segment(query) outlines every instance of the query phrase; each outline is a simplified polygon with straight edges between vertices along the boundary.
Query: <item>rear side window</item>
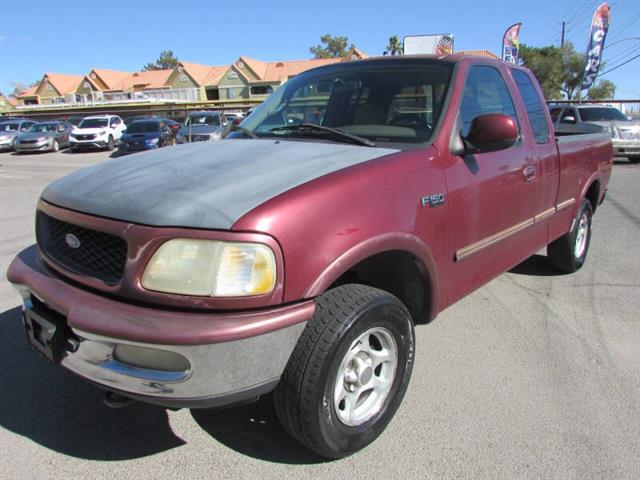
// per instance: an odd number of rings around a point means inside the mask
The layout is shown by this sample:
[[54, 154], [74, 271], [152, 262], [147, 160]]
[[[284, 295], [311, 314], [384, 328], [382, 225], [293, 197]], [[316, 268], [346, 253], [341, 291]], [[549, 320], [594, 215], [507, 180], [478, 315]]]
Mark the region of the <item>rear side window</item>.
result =
[[549, 132], [544, 112], [544, 107], [534, 86], [531, 80], [527, 74], [519, 70], [513, 70], [513, 75], [525, 105], [529, 120], [532, 128], [533, 134], [536, 139], [537, 143], [542, 144], [547, 143], [549, 138]]
[[473, 66], [470, 71], [467, 78], [462, 102], [460, 112], [463, 124], [462, 136], [467, 136], [473, 119], [479, 115], [491, 113], [498, 113], [510, 116], [518, 123], [512, 99], [500, 72], [494, 68], [485, 66]]
[[557, 123], [556, 122], [562, 110], [562, 108], [560, 107], [555, 107], [551, 109], [550, 110], [550, 115], [552, 119], [553, 123]]

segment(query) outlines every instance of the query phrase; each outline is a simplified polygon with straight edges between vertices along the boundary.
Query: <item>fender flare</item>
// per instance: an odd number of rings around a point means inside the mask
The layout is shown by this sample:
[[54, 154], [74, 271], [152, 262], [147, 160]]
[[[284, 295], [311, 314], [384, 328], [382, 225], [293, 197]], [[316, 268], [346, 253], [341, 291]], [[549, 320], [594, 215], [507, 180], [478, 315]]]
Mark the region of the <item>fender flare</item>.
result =
[[370, 238], [352, 247], [330, 263], [326, 267], [318, 277], [310, 284], [305, 293], [304, 298], [313, 298], [323, 293], [341, 276], [351, 268], [364, 260], [378, 254], [391, 251], [402, 251], [410, 254], [415, 257], [418, 262], [418, 267], [423, 274], [429, 298], [428, 321], [433, 320], [437, 314], [439, 301], [439, 285], [437, 268], [430, 250], [422, 241], [415, 236], [407, 233], [395, 232], [397, 233], [389, 233]]

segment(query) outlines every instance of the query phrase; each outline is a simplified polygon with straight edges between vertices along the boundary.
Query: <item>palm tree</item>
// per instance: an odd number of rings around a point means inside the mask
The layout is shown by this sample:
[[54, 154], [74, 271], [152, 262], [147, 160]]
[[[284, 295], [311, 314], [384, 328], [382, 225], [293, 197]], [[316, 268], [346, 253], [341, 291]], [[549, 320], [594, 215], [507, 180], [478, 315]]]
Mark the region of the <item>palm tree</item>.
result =
[[403, 52], [403, 47], [402, 43], [397, 35], [394, 35], [389, 38], [389, 43], [386, 49], [385, 54], [396, 55], [401, 55]]

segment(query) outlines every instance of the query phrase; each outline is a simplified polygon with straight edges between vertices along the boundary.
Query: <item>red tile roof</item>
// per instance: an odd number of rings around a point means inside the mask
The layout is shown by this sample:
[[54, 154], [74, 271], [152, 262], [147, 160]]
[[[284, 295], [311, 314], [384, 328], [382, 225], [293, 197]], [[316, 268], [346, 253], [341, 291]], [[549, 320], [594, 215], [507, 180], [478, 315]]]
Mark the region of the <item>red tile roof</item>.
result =
[[84, 78], [82, 75], [75, 75], [52, 73], [45, 73], [43, 80], [46, 79], [52, 87], [56, 90], [59, 95], [64, 95], [70, 93], [75, 92]]
[[227, 70], [230, 66], [211, 66], [182, 61], [178, 63], [183, 69], [199, 86], [208, 85], [213, 85], [217, 84], [221, 77]]
[[90, 80], [93, 84], [93, 80], [90, 75], [94, 73], [107, 87], [107, 90], [117, 89], [118, 85], [122, 84], [126, 78], [132, 75], [132, 73], [128, 72], [105, 69], [99, 69], [93, 68], [89, 75]]
[[477, 56], [494, 59], [499, 59], [501, 58], [497, 56], [491, 52], [487, 50], [465, 50], [461, 51], [457, 51], [453, 53], [459, 54], [475, 56]]
[[25, 90], [21, 91], [17, 96], [17, 98], [27, 97], [36, 96], [36, 91], [39, 85], [40, 84], [30, 87]]

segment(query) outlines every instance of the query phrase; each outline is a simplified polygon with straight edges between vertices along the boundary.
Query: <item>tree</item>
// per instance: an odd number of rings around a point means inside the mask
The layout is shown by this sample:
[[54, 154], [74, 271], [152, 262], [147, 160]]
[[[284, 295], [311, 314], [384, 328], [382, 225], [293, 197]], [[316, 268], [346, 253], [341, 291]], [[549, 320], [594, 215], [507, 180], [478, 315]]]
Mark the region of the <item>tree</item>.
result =
[[388, 54], [393, 56], [396, 55], [401, 55], [403, 52], [403, 45], [398, 36], [399, 35], [394, 35], [389, 38], [389, 43], [386, 48], [385, 55]]
[[347, 47], [349, 38], [341, 36], [333, 37], [329, 34], [326, 34], [321, 37], [321, 41], [324, 46], [320, 44], [310, 48], [310, 52], [314, 55], [315, 58], [330, 58], [347, 57], [350, 51], [356, 48], [352, 43]]
[[616, 85], [612, 81], [608, 80], [600, 80], [588, 90], [588, 95], [589, 99], [598, 100], [609, 99], [613, 99], [616, 89]]
[[[571, 42], [567, 42], [562, 48], [551, 46], [537, 48], [522, 44], [520, 52], [524, 65], [531, 69], [539, 80], [545, 96], [548, 100], [561, 99], [564, 93], [564, 98], [570, 100], [581, 100], [581, 86], [583, 79], [586, 59], [584, 54], [576, 52]], [[616, 86], [611, 81], [614, 91]], [[601, 70], [604, 64], [600, 66]]]
[[27, 85], [19, 81], [12, 81], [10, 83], [13, 88], [13, 90], [9, 95], [10, 97], [17, 98], [21, 93], [29, 88], [36, 86], [39, 82], [38, 81], [34, 82], [27, 86]]
[[176, 67], [179, 62], [178, 58], [174, 56], [173, 50], [162, 50], [158, 58], [155, 63], [147, 63], [143, 68], [144, 71], [153, 70], [172, 69]]

